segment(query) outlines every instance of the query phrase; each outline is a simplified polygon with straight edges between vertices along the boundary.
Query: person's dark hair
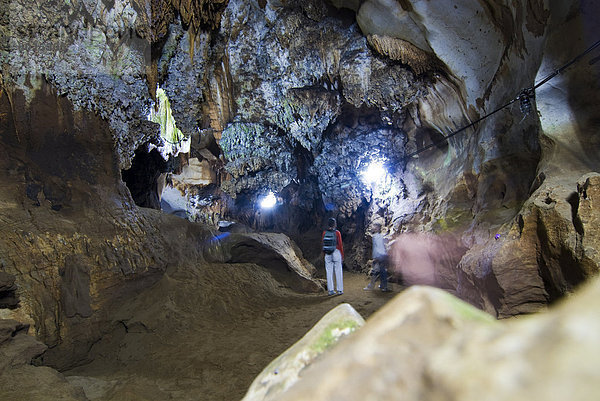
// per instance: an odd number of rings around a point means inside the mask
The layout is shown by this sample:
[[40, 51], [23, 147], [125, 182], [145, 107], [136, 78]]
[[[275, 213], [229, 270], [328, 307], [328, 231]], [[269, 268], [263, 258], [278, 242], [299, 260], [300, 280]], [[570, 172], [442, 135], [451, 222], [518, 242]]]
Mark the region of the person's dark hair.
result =
[[335, 228], [336, 226], [336, 219], [334, 218], [329, 218], [328, 223], [328, 228]]

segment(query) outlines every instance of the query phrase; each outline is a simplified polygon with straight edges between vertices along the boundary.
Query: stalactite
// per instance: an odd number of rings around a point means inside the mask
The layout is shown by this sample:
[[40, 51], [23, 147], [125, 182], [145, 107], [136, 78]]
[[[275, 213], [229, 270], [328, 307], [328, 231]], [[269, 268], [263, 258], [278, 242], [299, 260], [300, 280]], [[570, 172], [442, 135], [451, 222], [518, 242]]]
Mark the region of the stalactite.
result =
[[136, 32], [143, 38], [149, 41], [152, 49], [146, 76], [149, 92], [153, 100], [156, 100], [157, 73], [157, 61], [160, 57], [162, 52], [162, 45], [168, 34], [170, 25], [175, 17], [175, 12], [179, 13], [182, 21], [189, 31], [190, 43], [189, 51], [190, 57], [193, 62], [194, 46], [196, 37], [199, 32], [218, 29], [222, 13], [228, 4], [228, 0], [133, 0], [134, 6], [138, 12], [139, 20], [136, 26]]
[[443, 64], [433, 55], [415, 46], [409, 42], [404, 40], [387, 36], [382, 36], [375, 34], [367, 36], [367, 40], [377, 53], [388, 57], [393, 60], [399, 61], [409, 66], [418, 74], [433, 70], [443, 70]]

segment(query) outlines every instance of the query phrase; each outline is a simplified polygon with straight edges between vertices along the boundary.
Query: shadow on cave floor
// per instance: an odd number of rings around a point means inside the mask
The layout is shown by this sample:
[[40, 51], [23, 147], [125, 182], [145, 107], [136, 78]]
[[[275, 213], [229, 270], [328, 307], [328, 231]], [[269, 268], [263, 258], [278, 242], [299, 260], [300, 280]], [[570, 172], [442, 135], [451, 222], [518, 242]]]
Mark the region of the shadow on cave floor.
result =
[[265, 268], [252, 264], [211, 264], [182, 268], [170, 269], [158, 283], [123, 306], [113, 319], [113, 329], [90, 349], [92, 363], [64, 372], [71, 383], [83, 387], [91, 401], [142, 400], [240, 400], [256, 376], [276, 357], [302, 337], [321, 317], [340, 303], [349, 303], [366, 319], [403, 289], [395, 284], [392, 292], [362, 291], [368, 280], [365, 275], [344, 272], [344, 295], [332, 297], [322, 294], [300, 294], [282, 286]]

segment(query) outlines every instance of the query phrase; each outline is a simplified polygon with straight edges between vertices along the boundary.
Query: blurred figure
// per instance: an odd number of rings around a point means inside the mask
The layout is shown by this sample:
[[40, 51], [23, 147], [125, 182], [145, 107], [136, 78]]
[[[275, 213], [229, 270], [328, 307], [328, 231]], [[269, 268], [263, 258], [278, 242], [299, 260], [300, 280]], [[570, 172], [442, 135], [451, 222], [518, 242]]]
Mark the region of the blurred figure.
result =
[[387, 283], [388, 274], [387, 270], [388, 258], [386, 246], [387, 241], [386, 241], [381, 233], [382, 224], [375, 223], [372, 228], [372, 251], [373, 265], [371, 273], [372, 277], [371, 280], [364, 290], [370, 290], [374, 288], [374, 286], [378, 279], [380, 280], [380, 286], [381, 291], [386, 292], [390, 291], [388, 288], [388, 281]]
[[341, 233], [336, 229], [337, 225], [335, 218], [330, 218], [328, 222], [328, 229], [323, 232], [322, 241], [324, 256], [327, 280], [328, 295], [335, 295], [333, 279], [335, 274], [335, 281], [337, 293], [339, 295], [343, 294], [343, 286], [342, 263], [344, 255]]
[[437, 248], [441, 245], [433, 235], [424, 234], [409, 233], [400, 235], [393, 243], [390, 252], [394, 272], [400, 274], [403, 284], [408, 285], [427, 285], [434, 286], [436, 283], [436, 260], [439, 259], [438, 255], [442, 250]]

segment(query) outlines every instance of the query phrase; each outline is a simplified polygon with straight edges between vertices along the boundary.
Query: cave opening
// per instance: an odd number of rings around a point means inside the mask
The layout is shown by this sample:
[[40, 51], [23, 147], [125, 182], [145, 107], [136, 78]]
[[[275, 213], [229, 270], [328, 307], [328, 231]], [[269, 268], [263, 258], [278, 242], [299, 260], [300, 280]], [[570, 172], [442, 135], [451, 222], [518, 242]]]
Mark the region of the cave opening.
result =
[[130, 168], [121, 171], [122, 180], [126, 185], [130, 192], [135, 204], [141, 207], [156, 209], [160, 210], [160, 195], [158, 192], [158, 181], [160, 176], [168, 171], [168, 163], [163, 158], [156, 148], [148, 151], [148, 145], [146, 144], [137, 149]]

